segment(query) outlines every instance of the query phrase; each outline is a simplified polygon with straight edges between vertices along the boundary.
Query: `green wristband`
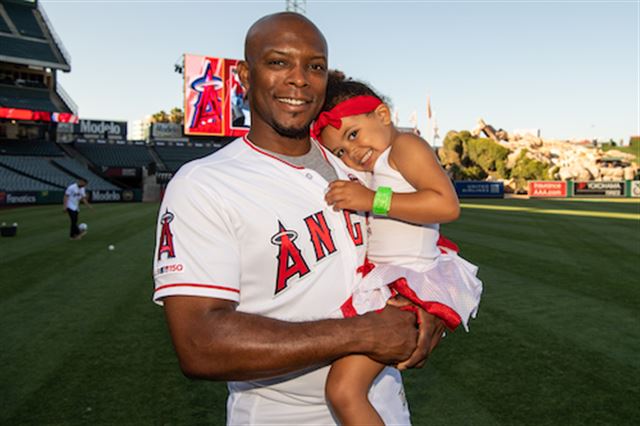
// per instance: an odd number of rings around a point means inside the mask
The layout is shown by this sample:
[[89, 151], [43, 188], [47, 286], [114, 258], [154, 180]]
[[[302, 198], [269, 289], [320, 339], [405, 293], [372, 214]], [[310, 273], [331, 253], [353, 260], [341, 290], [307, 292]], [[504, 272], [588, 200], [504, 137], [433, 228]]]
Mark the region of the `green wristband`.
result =
[[391, 206], [391, 201], [393, 193], [391, 187], [378, 187], [375, 194], [373, 202], [372, 212], [377, 215], [387, 216]]

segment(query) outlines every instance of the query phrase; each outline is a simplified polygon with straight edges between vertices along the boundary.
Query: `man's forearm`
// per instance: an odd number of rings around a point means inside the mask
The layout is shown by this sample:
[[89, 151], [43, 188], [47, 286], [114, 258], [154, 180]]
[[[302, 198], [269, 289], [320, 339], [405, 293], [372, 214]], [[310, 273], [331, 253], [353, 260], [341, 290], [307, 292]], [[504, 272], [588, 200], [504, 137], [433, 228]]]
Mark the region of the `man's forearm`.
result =
[[[409, 358], [415, 344], [417, 335], [405, 332], [412, 327], [413, 315], [394, 308], [387, 308], [394, 311], [381, 314], [373, 313], [350, 319], [326, 320], [299, 323], [282, 321], [240, 312], [230, 309], [196, 310], [184, 317], [186, 310], [180, 308], [175, 316], [175, 305], [194, 301], [171, 297], [164, 301], [170, 330], [183, 372], [186, 376], [216, 380], [252, 380], [277, 376], [309, 367], [325, 364], [351, 353], [363, 353], [369, 355], [387, 357], [381, 361], [396, 362]], [[378, 338], [392, 333], [391, 339]], [[397, 327], [403, 331], [393, 330], [389, 327]]]

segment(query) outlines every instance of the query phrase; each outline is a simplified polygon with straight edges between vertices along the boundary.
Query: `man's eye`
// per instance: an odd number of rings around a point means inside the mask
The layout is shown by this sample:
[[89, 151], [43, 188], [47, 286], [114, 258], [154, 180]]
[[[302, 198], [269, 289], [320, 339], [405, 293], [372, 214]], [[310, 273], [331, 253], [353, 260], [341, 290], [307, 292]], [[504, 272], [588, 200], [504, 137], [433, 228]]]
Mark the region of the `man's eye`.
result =
[[339, 158], [341, 158], [344, 154], [345, 153], [344, 149], [340, 148], [334, 150], [334, 155], [335, 155]]
[[285, 65], [285, 61], [281, 60], [270, 60], [272, 61], [268, 61], [269, 66], [270, 65], [283, 66]]
[[310, 68], [315, 71], [325, 71], [326, 69], [326, 67], [322, 64], [314, 64], [310, 65]]
[[356, 130], [353, 131], [348, 134], [348, 135], [347, 139], [351, 141], [352, 140], [353, 140], [357, 137], [358, 131]]

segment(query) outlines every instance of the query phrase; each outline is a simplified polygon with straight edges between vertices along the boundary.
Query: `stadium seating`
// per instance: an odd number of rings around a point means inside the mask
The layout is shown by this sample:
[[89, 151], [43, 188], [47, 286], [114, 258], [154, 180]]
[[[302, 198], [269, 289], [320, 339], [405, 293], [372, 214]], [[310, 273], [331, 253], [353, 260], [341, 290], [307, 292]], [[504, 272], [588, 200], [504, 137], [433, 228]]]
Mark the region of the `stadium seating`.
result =
[[48, 158], [40, 157], [18, 156], [1, 156], [0, 163], [4, 166], [29, 176], [60, 187], [66, 187], [76, 178], [68, 174], [53, 165]]
[[45, 89], [39, 89], [19, 87], [4, 85], [0, 85], [0, 106], [41, 111], [55, 112], [61, 110], [52, 102], [50, 92]]
[[84, 143], [76, 142], [73, 147], [96, 166], [113, 167], [143, 167], [154, 161], [150, 154], [146, 145], [142, 142], [137, 144], [119, 143]]
[[116, 186], [108, 182], [88, 169], [76, 160], [66, 157], [58, 158], [52, 159], [52, 162], [59, 166], [63, 169], [74, 175], [82, 177], [86, 179], [88, 183], [88, 189], [93, 190], [116, 190], [121, 189]]
[[44, 39], [45, 37], [37, 21], [33, 12], [33, 8], [28, 6], [26, 7], [23, 5], [6, 2], [4, 4], [3, 2], [4, 8], [20, 34], [20, 35]]
[[2, 15], [0, 15], [0, 32], [5, 33], [11, 33], [11, 31], [8, 25], [4, 19]]
[[25, 176], [1, 166], [0, 167], [0, 191], [37, 191], [60, 190], [60, 188]]
[[46, 156], [63, 156], [63, 152], [58, 147], [55, 143], [42, 140], [0, 140], [0, 155]]
[[205, 146], [202, 144], [198, 144], [204, 146], [191, 145], [175, 145], [173, 146], [156, 142], [154, 149], [166, 167], [168, 171], [175, 172], [185, 163], [192, 160], [206, 156], [214, 152], [217, 148], [210, 146]]
[[0, 55], [5, 56], [32, 59], [55, 63], [59, 62], [52, 50], [51, 46], [47, 43], [31, 40], [20, 39], [12, 37], [7, 37], [0, 34]]

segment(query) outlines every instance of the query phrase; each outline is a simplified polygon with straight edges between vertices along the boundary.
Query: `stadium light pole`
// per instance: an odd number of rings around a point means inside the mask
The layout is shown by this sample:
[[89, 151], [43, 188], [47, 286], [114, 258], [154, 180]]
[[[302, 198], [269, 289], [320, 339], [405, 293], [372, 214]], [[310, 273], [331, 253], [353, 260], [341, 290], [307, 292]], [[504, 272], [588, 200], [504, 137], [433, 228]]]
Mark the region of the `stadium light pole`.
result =
[[306, 0], [286, 0], [286, 11], [294, 12], [302, 14], [306, 14]]

